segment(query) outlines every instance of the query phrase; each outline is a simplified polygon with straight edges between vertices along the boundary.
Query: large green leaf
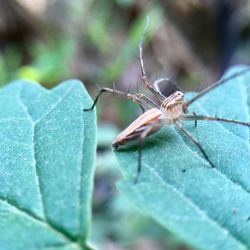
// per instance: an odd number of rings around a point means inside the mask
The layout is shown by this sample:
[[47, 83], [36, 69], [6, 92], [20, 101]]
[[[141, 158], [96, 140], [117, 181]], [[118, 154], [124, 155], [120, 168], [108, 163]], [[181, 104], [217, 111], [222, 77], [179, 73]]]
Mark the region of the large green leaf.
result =
[[[250, 249], [250, 162], [249, 127], [219, 122], [205, 121], [200, 121], [195, 129], [194, 122], [185, 122], [184, 126], [200, 141], [209, 157], [216, 167], [212, 168], [199, 151], [182, 133], [172, 126], [167, 126], [154, 135], [146, 139], [142, 154], [142, 172], [137, 184], [133, 184], [136, 173], [137, 163], [137, 152], [136, 147], [129, 147], [116, 152], [121, 166], [125, 179], [119, 183], [120, 190], [147, 215], [152, 217], [166, 228], [192, 246], [203, 249], [234, 249]], [[207, 114], [249, 121], [250, 99], [250, 71], [218, 87], [201, 98], [191, 105], [190, 111], [194, 111], [198, 114]], [[226, 74], [230, 75], [243, 68], [239, 67], [234, 67]], [[187, 100], [192, 95], [187, 94]]]
[[0, 230], [0, 250], [49, 249], [87, 249], [86, 242], [90, 220], [90, 207], [95, 156], [95, 112], [83, 112], [82, 108], [90, 105], [91, 101], [81, 82], [74, 80], [68, 81], [61, 84], [53, 90], [47, 90], [36, 83], [20, 80], [12, 83], [0, 90]]

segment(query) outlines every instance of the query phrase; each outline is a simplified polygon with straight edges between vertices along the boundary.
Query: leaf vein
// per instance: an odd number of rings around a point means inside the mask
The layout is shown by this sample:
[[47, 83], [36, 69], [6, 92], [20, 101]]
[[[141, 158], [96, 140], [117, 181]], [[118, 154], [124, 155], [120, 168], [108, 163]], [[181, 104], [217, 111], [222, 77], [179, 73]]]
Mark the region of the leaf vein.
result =
[[[79, 214], [79, 241], [81, 237], [80, 231], [81, 233], [82, 225], [82, 221], [81, 214], [83, 206], [82, 195], [83, 197], [83, 173], [84, 175], [83, 166], [83, 153], [81, 153], [81, 162], [80, 175], [79, 186], [80, 184], [79, 189], [79, 212], [78, 210]], [[85, 141], [84, 139], [86, 135], [84, 135], [85, 131], [85, 127], [83, 123], [83, 136], [84, 134], [81, 145], [81, 149], [83, 150], [84, 145]]]
[[241, 245], [241, 246], [246, 248], [246, 244], [247, 245], [243, 240], [238, 238], [237, 235], [234, 234], [222, 225], [208, 216], [208, 214], [203, 210], [196, 204], [195, 204], [193, 200], [192, 200], [185, 194], [180, 192], [179, 190], [169, 183], [168, 183], [152, 168], [148, 165], [147, 164], [143, 164], [162, 184], [163, 187], [168, 188], [169, 188], [178, 195], [182, 198], [192, 207], [203, 217], [208, 220], [211, 224], [213, 224], [221, 229], [224, 234], [225, 238], [229, 235], [237, 242]]
[[73, 89], [75, 85], [76, 84], [72, 84], [72, 86], [68, 88], [68, 90], [63, 94], [65, 95], [60, 96], [57, 101], [58, 102], [55, 102], [54, 106], [52, 106], [48, 112], [44, 114], [41, 118], [36, 121], [34, 125], [36, 126], [39, 122], [48, 116], [51, 112], [55, 110], [60, 103], [65, 99], [63, 98], [66, 98], [68, 94], [70, 94]]
[[[250, 118], [250, 116], [249, 118], [250, 114], [250, 108], [248, 106], [248, 100], [250, 100], [250, 98], [248, 94], [248, 89], [246, 85], [244, 84], [239, 85], [241, 86], [241, 90], [242, 94], [243, 95], [245, 100], [246, 100], [246, 106], [245, 104], [246, 111], [248, 115], [248, 122]], [[250, 145], [250, 127], [248, 130], [249, 133], [248, 134], [249, 136], [248, 145]]]
[[23, 109], [27, 114], [31, 123], [32, 131], [32, 151], [33, 157], [32, 155], [35, 171], [35, 176], [38, 189], [40, 197], [42, 213], [46, 221], [46, 214], [44, 200], [41, 184], [40, 175], [39, 177], [39, 172], [36, 159], [35, 146], [35, 139], [34, 141], [35, 133], [35, 125], [31, 115], [29, 112], [28, 108], [25, 104], [22, 99], [22, 97], [23, 85], [20, 91], [19, 100], [19, 101]]
[[[232, 183], [237, 186], [240, 190], [248, 194], [249, 195], [250, 195], [250, 191], [246, 189], [243, 185], [235, 181], [234, 181], [231, 179], [224, 173], [217, 168], [213, 168], [213, 171], [217, 172], [222, 178], [225, 178], [223, 179]], [[195, 151], [188, 145], [180, 134], [175, 131], [177, 130], [174, 130], [176, 134], [180, 139], [192, 153], [193, 153], [197, 152]], [[207, 161], [204, 159], [206, 158], [204, 158], [199, 155], [196, 156], [198, 157], [207, 163], [207, 165], [209, 165]]]
[[52, 231], [59, 235], [61, 237], [68, 242], [72, 242], [73, 241], [64, 234], [52, 225], [46, 221], [38, 217], [34, 214], [33, 214], [29, 211], [23, 208], [20, 208], [15, 202], [11, 201], [6, 198], [2, 197], [0, 197], [0, 202], [4, 203], [12, 207], [21, 215], [27, 217], [31, 220], [37, 223], [42, 224], [42, 225], [47, 227]]
[[[22, 142], [16, 140], [10, 139], [6, 136], [2, 136], [4, 137], [1, 137], [2, 143], [1, 141], [1, 145], [4, 145], [6, 141], [7, 142], [11, 142], [13, 144], [20, 146], [20, 145], [24, 147], [30, 148], [31, 146], [28, 144], [26, 144]], [[4, 138], [4, 142], [3, 140]]]
[[19, 117], [21, 118], [17, 117], [10, 117], [6, 118], [2, 118], [0, 119], [0, 123], [11, 122], [17, 123], [19, 121], [29, 121], [30, 119]]

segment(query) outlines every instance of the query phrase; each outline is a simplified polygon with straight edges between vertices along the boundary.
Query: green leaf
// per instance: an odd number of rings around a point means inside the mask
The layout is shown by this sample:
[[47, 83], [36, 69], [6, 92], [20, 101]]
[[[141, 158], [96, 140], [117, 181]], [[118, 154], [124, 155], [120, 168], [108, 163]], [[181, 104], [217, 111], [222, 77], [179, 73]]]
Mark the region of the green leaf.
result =
[[[212, 121], [198, 121], [198, 126], [194, 128], [194, 122], [183, 122], [184, 126], [199, 140], [209, 157], [216, 167], [212, 168], [194, 144], [173, 126], [166, 126], [157, 133], [146, 139], [142, 154], [142, 171], [137, 184], [133, 184], [136, 175], [137, 161], [137, 147], [128, 147], [123, 150], [117, 151], [117, 156], [121, 166], [125, 179], [119, 183], [120, 190], [147, 215], [153, 218], [171, 232], [189, 244], [200, 249], [250, 249], [250, 162], [249, 127]], [[190, 111], [194, 111], [198, 114], [208, 114], [248, 121], [250, 120], [250, 71], [216, 88], [208, 93], [191, 105]], [[228, 76], [243, 68], [239, 66], [229, 69]], [[189, 93], [187, 99], [193, 94]]]
[[95, 112], [83, 112], [82, 108], [90, 105], [91, 101], [82, 83], [76, 80], [67, 81], [52, 90], [45, 89], [36, 83], [23, 80], [18, 80], [0, 89], [0, 229], [0, 249], [9, 250], [44, 249], [88, 249], [86, 242], [88, 234], [90, 220], [91, 196], [92, 191], [96, 141], [95, 134]]

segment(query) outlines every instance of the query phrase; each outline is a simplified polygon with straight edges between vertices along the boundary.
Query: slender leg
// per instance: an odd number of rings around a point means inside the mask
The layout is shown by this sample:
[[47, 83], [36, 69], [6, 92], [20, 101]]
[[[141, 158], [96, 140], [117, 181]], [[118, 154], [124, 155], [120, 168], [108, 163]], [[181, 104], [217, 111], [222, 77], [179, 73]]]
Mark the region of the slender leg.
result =
[[188, 131], [184, 128], [183, 128], [181, 123], [177, 121], [175, 121], [175, 123], [176, 127], [180, 130], [195, 144], [199, 149], [203, 155], [204, 157], [209, 163], [213, 168], [215, 167], [213, 163], [210, 160], [207, 155], [205, 151], [197, 139]]
[[142, 158], [142, 152], [143, 144], [144, 140], [143, 139], [145, 138], [139, 138], [138, 143], [138, 157], [137, 170], [137, 174], [134, 181], [134, 184], [137, 184], [138, 182], [139, 176], [141, 172]]
[[134, 181], [134, 185], [135, 184], [138, 182], [139, 176], [141, 172], [142, 160], [142, 153], [143, 143], [146, 136], [153, 130], [157, 127], [157, 123], [153, 123], [153, 124], [148, 125], [145, 129], [140, 135], [138, 141], [138, 158], [137, 173], [136, 177]]
[[149, 17], [147, 15], [146, 21], [142, 34], [141, 40], [139, 44], [139, 58], [141, 70], [143, 83], [146, 88], [152, 93], [159, 98], [160, 102], [161, 101], [165, 100], [166, 97], [162, 94], [158, 85], [162, 82], [166, 81], [167, 82], [174, 86], [179, 90], [179, 87], [175, 84], [169, 79], [168, 78], [164, 78], [157, 80], [153, 83], [153, 87], [152, 84], [151, 86], [147, 78], [143, 60], [143, 41], [147, 26], [149, 21]]
[[184, 110], [191, 104], [198, 99], [208, 92], [217, 87], [236, 77], [249, 71], [250, 71], [250, 67], [245, 68], [233, 74], [218, 81], [208, 87], [186, 102], [184, 105]]
[[145, 95], [140, 93], [136, 93], [135, 95], [139, 98], [144, 100], [145, 102], [149, 104], [153, 107], [159, 108], [161, 107]]
[[220, 121], [229, 123], [233, 123], [242, 125], [250, 127], [250, 122], [247, 122], [238, 120], [230, 119], [220, 117], [212, 116], [198, 115], [188, 116], [190, 115], [185, 115], [180, 118], [180, 119], [185, 120], [205, 120], [216, 121]]
[[[193, 119], [195, 120], [195, 127], [197, 127], [197, 119]], [[196, 113], [194, 112], [192, 112], [193, 116], [196, 116]]]
[[142, 46], [145, 33], [148, 25], [149, 19], [149, 18], [147, 15], [146, 21], [142, 34], [141, 40], [139, 44], [139, 56], [141, 71], [142, 75], [142, 79], [145, 87], [152, 93], [156, 96], [162, 101], [165, 99], [165, 96], [164, 96], [159, 92], [152, 86], [149, 83], [146, 74], [143, 59], [143, 50]]
[[89, 111], [94, 109], [95, 105], [96, 105], [99, 98], [102, 94], [102, 93], [106, 92], [111, 93], [116, 95], [120, 95], [125, 97], [139, 104], [142, 109], [144, 110], [145, 103], [146, 104], [152, 104], [150, 103], [146, 103], [144, 99], [144, 103], [138, 96], [130, 94], [125, 92], [119, 91], [115, 89], [105, 88], [101, 88], [96, 97], [91, 107], [83, 109], [83, 111]]

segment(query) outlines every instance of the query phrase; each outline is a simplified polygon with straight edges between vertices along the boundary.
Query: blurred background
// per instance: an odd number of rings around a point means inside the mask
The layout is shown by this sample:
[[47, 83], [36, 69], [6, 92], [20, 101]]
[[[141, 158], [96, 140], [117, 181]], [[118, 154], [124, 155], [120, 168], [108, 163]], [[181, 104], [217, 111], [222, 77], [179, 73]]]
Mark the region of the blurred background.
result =
[[[133, 92], [141, 91], [141, 75], [138, 58], [138, 46], [146, 16], [150, 15], [150, 23], [144, 41], [144, 61], [148, 77], [152, 81], [164, 77], [170, 78], [184, 90], [201, 90], [219, 78], [230, 65], [250, 62], [249, 52], [250, 46], [250, 1], [218, 0], [155, 0], [111, 0], [107, 1], [89, 0], [0, 0], [0, 87], [17, 78], [27, 78], [40, 82], [44, 87], [51, 88], [65, 79], [77, 78], [82, 80], [91, 95], [95, 96], [98, 91], [97, 84], [111, 88], [113, 81], [117, 89]], [[98, 116], [98, 154], [93, 205], [93, 222], [90, 241], [101, 249], [121, 250], [126, 249], [136, 250], [191, 249], [185, 244], [168, 233], [150, 219], [141, 214], [116, 190], [115, 183], [121, 177], [117, 163], [110, 146], [113, 138], [141, 112], [135, 104], [118, 97], [111, 96], [101, 99], [97, 108]], [[167, 86], [163, 91], [169, 91]]]

